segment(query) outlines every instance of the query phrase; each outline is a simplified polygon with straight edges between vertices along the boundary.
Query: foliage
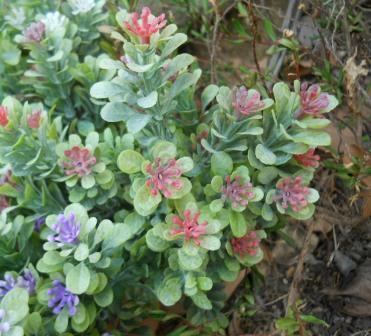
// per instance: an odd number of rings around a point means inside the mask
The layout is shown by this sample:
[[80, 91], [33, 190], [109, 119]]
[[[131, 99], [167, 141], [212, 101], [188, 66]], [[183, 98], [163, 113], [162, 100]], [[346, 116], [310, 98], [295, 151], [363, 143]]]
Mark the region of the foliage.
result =
[[31, 4], [18, 0], [1, 22], [5, 28], [0, 37], [0, 42], [9, 52], [0, 57], [1, 84], [0, 131], [0, 160], [2, 171], [0, 186], [0, 265], [4, 280], [0, 285], [1, 306], [0, 331], [6, 335], [109, 334], [148, 334], [140, 322], [159, 313], [159, 305], [172, 306], [179, 302], [185, 306], [188, 322], [211, 333], [223, 332], [229, 322], [222, 312], [225, 299], [222, 284], [236, 280], [243, 268], [252, 268], [264, 258], [262, 245], [271, 232], [281, 229], [289, 216], [303, 221], [312, 217], [319, 194], [309, 186], [318, 163], [314, 148], [330, 145], [330, 136], [322, 129], [330, 123], [324, 116], [338, 104], [336, 98], [321, 91], [320, 86], [295, 83], [293, 88], [282, 82], [274, 85], [272, 98], [254, 88], [208, 85], [199, 96], [197, 84], [201, 74], [192, 55], [177, 52], [187, 40], [185, 33], [177, 33], [177, 26], [166, 22], [165, 15], [153, 16], [147, 7], [135, 15], [122, 9], [116, 13], [117, 28], [111, 27], [106, 38], [99, 33], [98, 25], [110, 23], [103, 0], [68, 0], [57, 8], [53, 1], [36, 1]]

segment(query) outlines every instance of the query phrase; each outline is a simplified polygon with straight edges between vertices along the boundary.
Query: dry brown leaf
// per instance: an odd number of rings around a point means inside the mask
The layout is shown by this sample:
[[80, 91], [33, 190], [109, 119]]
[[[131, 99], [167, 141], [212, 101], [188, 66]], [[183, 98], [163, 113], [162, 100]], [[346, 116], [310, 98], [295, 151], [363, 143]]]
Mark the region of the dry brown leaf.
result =
[[[323, 292], [328, 295], [333, 296], [348, 296], [352, 300], [356, 299], [357, 302], [361, 302], [358, 300], [362, 300], [362, 305], [364, 306], [368, 305], [368, 315], [371, 311], [371, 259], [367, 259], [363, 264], [359, 266], [357, 270], [356, 275], [344, 289], [325, 289]], [[351, 305], [347, 307], [347, 311], [349, 315], [353, 308], [353, 314], [360, 313], [356, 308], [358, 307], [349, 308], [353, 306]], [[361, 309], [364, 311], [364, 308]]]
[[358, 91], [358, 77], [367, 75], [369, 71], [366, 64], [366, 60], [362, 60], [358, 66], [355, 61], [357, 51], [353, 56], [348, 59], [344, 67], [345, 81], [348, 100], [348, 104], [353, 113], [362, 114], [358, 97], [359, 96]]

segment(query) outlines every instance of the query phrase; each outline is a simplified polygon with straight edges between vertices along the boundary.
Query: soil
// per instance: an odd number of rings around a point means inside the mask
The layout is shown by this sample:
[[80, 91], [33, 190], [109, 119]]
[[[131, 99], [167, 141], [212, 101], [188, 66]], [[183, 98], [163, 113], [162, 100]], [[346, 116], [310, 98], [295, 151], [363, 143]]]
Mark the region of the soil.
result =
[[[344, 193], [344, 188], [335, 178], [335, 185], [342, 188], [343, 192], [333, 193], [329, 186], [333, 181], [328, 176], [328, 171], [322, 169], [316, 183], [321, 184], [324, 175], [326, 183], [322, 187], [324, 196], [319, 205], [315, 219], [315, 227], [311, 242], [311, 249], [305, 260], [305, 265], [299, 287], [299, 296], [301, 301], [300, 310], [303, 314], [313, 315], [329, 324], [328, 328], [316, 325], [308, 325], [304, 328], [315, 336], [362, 336], [371, 335], [371, 221], [361, 217], [356, 206], [349, 208], [347, 193], [351, 194], [350, 190]], [[279, 240], [269, 242], [267, 248], [269, 259], [260, 270], [265, 275], [265, 283], [254, 290], [256, 304], [251, 308], [256, 310], [255, 315], [248, 317], [242, 317], [240, 312], [236, 312], [229, 330], [229, 335], [266, 336], [280, 335], [275, 329], [274, 320], [285, 316], [287, 296], [290, 290], [291, 283], [307, 228], [304, 223], [290, 223], [288, 227], [288, 234], [294, 238], [298, 244], [298, 248], [294, 249], [288, 246], [286, 242]], [[242, 283], [232, 303], [238, 306], [241, 301], [240, 297], [246, 293], [246, 284]], [[336, 205], [334, 210], [334, 200]]]

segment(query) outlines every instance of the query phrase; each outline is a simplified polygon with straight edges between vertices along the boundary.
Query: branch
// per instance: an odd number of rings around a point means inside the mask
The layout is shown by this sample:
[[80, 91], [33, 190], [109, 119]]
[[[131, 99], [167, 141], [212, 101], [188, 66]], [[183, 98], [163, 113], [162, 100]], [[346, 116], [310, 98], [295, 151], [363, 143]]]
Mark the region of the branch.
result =
[[286, 310], [287, 315], [289, 307], [293, 307], [298, 298], [298, 290], [300, 282], [302, 278], [304, 266], [305, 259], [309, 251], [310, 243], [315, 223], [313, 219], [309, 225], [306, 237], [299, 258], [292, 282], [289, 290], [287, 303]]
[[218, 7], [217, 0], [209, 0], [212, 5], [214, 9], [215, 15], [215, 21], [213, 29], [213, 32], [210, 49], [210, 71], [211, 83], [215, 84], [219, 81], [218, 80], [216, 69], [215, 58], [216, 60], [216, 52], [218, 43], [219, 27], [220, 23], [225, 17], [228, 13], [230, 11], [234, 8], [238, 1], [239, 0], [234, 0], [225, 10], [222, 14], [223, 15], [220, 15]]
[[253, 36], [252, 46], [253, 48], [253, 55], [256, 68], [260, 79], [267, 93], [269, 92], [268, 88], [265, 82], [264, 75], [262, 74], [260, 66], [257, 57], [256, 46], [256, 42], [258, 33], [257, 24], [257, 19], [254, 13], [253, 4], [251, 0], [249, 0], [248, 6], [250, 18], [251, 20], [251, 28]]

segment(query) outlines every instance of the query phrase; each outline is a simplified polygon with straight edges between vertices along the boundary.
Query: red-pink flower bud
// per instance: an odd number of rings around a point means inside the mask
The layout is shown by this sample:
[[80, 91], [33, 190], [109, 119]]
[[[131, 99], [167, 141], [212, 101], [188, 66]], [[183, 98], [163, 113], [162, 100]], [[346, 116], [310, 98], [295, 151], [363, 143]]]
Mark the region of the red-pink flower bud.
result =
[[92, 167], [96, 164], [96, 159], [90, 152], [88, 148], [82, 148], [75, 146], [70, 149], [64, 151], [64, 155], [66, 156], [66, 160], [62, 163], [65, 170], [66, 175], [73, 175], [75, 174], [81, 177], [90, 174]]
[[150, 38], [153, 34], [157, 32], [166, 25], [165, 14], [161, 14], [159, 17], [155, 17], [151, 14], [151, 10], [147, 7], [143, 7], [139, 21], [139, 17], [138, 13], [133, 13], [131, 16], [131, 22], [127, 21], [124, 22], [124, 27], [134, 34], [134, 35], [138, 36], [143, 44], [149, 44]]
[[255, 256], [257, 253], [259, 248], [260, 240], [260, 239], [255, 231], [251, 231], [244, 236], [239, 238], [232, 238], [231, 241], [232, 249], [234, 253], [240, 255], [238, 256], [243, 257], [246, 255]]
[[310, 191], [308, 187], [302, 185], [302, 177], [298, 176], [294, 178], [292, 177], [288, 177], [284, 179], [277, 183], [278, 192], [275, 197], [275, 201], [280, 203], [281, 207], [285, 209], [289, 207], [289, 205], [294, 212], [299, 212], [308, 205], [307, 197]]
[[294, 155], [295, 160], [300, 164], [306, 167], [310, 167], [317, 168], [319, 165], [320, 159], [321, 159], [319, 155], [315, 155], [315, 150], [316, 149], [312, 148], [305, 153], [304, 154]]
[[186, 210], [183, 212], [184, 220], [179, 217], [180, 216], [174, 215], [171, 222], [177, 226], [169, 231], [172, 235], [176, 235], [183, 234], [186, 241], [194, 240], [195, 244], [200, 245], [200, 239], [199, 241], [200, 236], [206, 234], [206, 227], [208, 223], [206, 221], [199, 223], [200, 212], [196, 213], [193, 217], [190, 210]]

